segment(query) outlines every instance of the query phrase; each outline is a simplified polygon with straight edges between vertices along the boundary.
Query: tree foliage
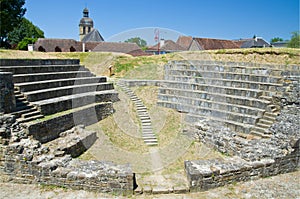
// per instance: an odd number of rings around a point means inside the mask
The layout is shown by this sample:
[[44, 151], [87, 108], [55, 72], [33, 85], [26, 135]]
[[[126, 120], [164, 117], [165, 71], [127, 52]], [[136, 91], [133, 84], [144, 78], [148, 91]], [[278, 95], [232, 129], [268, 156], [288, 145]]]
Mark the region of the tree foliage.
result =
[[283, 41], [283, 39], [279, 37], [275, 37], [271, 39], [271, 43], [273, 43]]
[[41, 29], [36, 26], [31, 22], [25, 18], [23, 18], [20, 24], [9, 33], [8, 34], [8, 39], [9, 43], [13, 46], [15, 46], [25, 39], [26, 38], [44, 38], [44, 33]]
[[19, 42], [16, 48], [16, 49], [21, 50], [28, 50], [28, 44], [34, 44], [37, 40], [39, 38], [30, 38], [26, 37], [21, 41]]
[[26, 11], [26, 9], [22, 7], [25, 3], [25, 0], [0, 0], [0, 28], [0, 45], [3, 46], [7, 45], [7, 34], [15, 28], [21, 21]]
[[139, 47], [143, 48], [147, 46], [147, 42], [143, 39], [142, 39], [139, 37], [136, 37], [128, 39], [124, 42], [129, 43], [136, 43]]
[[291, 38], [291, 39], [288, 43], [288, 47], [293, 48], [300, 48], [300, 34], [298, 30], [297, 32], [293, 32]]

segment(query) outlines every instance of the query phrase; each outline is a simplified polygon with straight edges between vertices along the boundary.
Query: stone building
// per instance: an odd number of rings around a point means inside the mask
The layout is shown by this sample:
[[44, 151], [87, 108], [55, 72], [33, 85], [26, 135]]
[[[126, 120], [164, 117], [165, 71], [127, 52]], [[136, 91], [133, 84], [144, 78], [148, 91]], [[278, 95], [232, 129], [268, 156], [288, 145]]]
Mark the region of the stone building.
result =
[[101, 35], [98, 30], [94, 29], [94, 23], [92, 19], [90, 18], [89, 17], [89, 12], [87, 8], [86, 7], [83, 11], [83, 17], [80, 21], [79, 25], [79, 29], [80, 41], [89, 42], [89, 41], [98, 42], [104, 41], [103, 37]]

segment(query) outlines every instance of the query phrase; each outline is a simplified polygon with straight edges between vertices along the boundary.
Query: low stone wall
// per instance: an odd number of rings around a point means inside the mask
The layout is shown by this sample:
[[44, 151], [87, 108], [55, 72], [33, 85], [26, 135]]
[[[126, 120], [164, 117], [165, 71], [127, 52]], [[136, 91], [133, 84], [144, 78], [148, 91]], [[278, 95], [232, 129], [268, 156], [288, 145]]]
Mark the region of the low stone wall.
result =
[[21, 66], [40, 65], [77, 65], [81, 62], [80, 61], [79, 59], [0, 59], [0, 66]]
[[296, 170], [299, 165], [300, 154], [299, 151], [299, 140], [298, 142], [298, 146], [292, 154], [282, 157], [278, 157], [274, 159], [264, 159], [259, 161], [249, 162], [243, 160], [238, 158], [232, 158], [228, 159], [224, 162], [217, 160], [205, 160], [185, 161], [185, 168], [189, 185], [191, 191], [202, 191], [221, 186], [231, 183], [243, 181], [247, 181], [257, 179], [261, 177], [265, 177], [277, 175], [283, 173], [291, 172]]
[[27, 129], [27, 133], [32, 136], [39, 141], [43, 143], [50, 141], [57, 138], [61, 132], [65, 131], [77, 125], [83, 124], [84, 125], [88, 125], [96, 123], [111, 114], [112, 114], [113, 110], [112, 103], [108, 101], [107, 103], [103, 103], [87, 108], [55, 117], [55, 118], [39, 122], [33, 123], [28, 124]]
[[[117, 165], [111, 162], [97, 161], [86, 161], [78, 159], [72, 159], [72, 156], [78, 156], [78, 149], [84, 150], [91, 145], [95, 138], [95, 133], [86, 131], [83, 126], [79, 126], [60, 134], [61, 137], [53, 142], [42, 144], [24, 132], [26, 131], [16, 123], [14, 116], [8, 115], [0, 116], [0, 136], [1, 140], [0, 147], [0, 169], [1, 179], [11, 182], [20, 183], [36, 183], [76, 189], [82, 189], [101, 192], [108, 192], [118, 194], [132, 194], [134, 183], [134, 175], [131, 169], [130, 165]], [[64, 140], [64, 142], [58, 140], [60, 139]]]
[[122, 80], [118, 80], [122, 82], [128, 87], [145, 86], [160, 86], [166, 81], [160, 80], [137, 80], [131, 79], [129, 80], [125, 79], [120, 79]]
[[9, 72], [1, 72], [0, 70], [0, 113], [9, 113], [13, 111], [16, 107], [16, 102], [14, 94], [14, 93], [13, 74]]

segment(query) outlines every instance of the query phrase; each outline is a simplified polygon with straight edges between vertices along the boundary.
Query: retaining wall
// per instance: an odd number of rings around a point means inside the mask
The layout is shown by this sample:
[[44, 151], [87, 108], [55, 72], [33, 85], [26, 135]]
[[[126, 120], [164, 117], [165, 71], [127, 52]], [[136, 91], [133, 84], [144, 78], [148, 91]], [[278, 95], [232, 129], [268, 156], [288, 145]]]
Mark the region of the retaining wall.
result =
[[82, 127], [74, 128], [70, 131], [78, 131], [66, 142], [68, 135], [74, 133], [69, 131], [64, 133], [61, 138], [65, 141], [54, 140], [59, 142], [57, 147], [61, 150], [52, 150], [53, 144], [45, 145], [27, 135], [22, 127], [15, 122], [14, 116], [8, 115], [0, 116], [0, 169], [1, 179], [8, 182], [21, 183], [29, 184], [34, 183], [77, 189], [81, 189], [100, 192], [106, 192], [120, 194], [132, 194], [134, 183], [134, 174], [131, 169], [130, 165], [118, 165], [110, 162], [100, 161], [86, 161], [78, 159], [72, 159], [72, 156], [78, 156], [78, 150], [84, 150], [91, 145], [95, 138], [95, 132], [86, 132]]
[[13, 111], [16, 107], [16, 102], [14, 93], [13, 74], [9, 72], [1, 72], [0, 70], [0, 114], [1, 112], [8, 113], [13, 112]]
[[65, 131], [77, 125], [83, 124], [84, 125], [88, 125], [96, 123], [113, 113], [113, 109], [111, 101], [106, 103], [102, 103], [92, 107], [65, 114], [54, 118], [39, 122], [32, 123], [28, 124], [27, 131], [28, 134], [33, 136], [34, 138], [43, 143], [50, 141], [57, 138], [61, 132]]
[[273, 159], [263, 159], [259, 161], [249, 162], [245, 161], [241, 159], [236, 160], [230, 159], [224, 162], [217, 160], [205, 160], [185, 161], [185, 168], [189, 185], [191, 191], [202, 191], [221, 186], [231, 183], [243, 181], [247, 181], [257, 179], [261, 177], [266, 177], [294, 171], [299, 167], [300, 160], [299, 145], [299, 139], [294, 149], [295, 151], [291, 154], [286, 156], [280, 157]]

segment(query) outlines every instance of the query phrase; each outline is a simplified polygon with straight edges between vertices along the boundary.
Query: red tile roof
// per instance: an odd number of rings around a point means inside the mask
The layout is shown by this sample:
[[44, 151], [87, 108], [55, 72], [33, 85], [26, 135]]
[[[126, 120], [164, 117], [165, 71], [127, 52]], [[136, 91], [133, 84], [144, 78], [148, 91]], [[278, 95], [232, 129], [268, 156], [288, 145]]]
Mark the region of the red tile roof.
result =
[[[171, 40], [165, 40], [164, 43], [164, 45], [160, 46], [160, 50], [163, 51], [173, 52], [178, 51], [183, 51], [186, 49], [184, 48], [173, 41]], [[155, 45], [150, 47], [147, 50], [153, 51], [157, 51], [158, 49], [158, 44]]]
[[239, 48], [239, 45], [231, 40], [212, 39], [208, 38], [194, 38], [195, 42], [196, 40], [203, 50], [207, 50], [224, 49], [230, 49]]
[[193, 40], [192, 36], [179, 36], [176, 43], [182, 47], [186, 49], [184, 50], [188, 50]]
[[128, 54], [133, 51], [140, 50], [142, 49], [138, 46], [138, 45], [134, 43], [116, 42], [99, 42], [97, 46], [93, 49], [93, 51], [98, 52], [113, 52], [128, 53]]

